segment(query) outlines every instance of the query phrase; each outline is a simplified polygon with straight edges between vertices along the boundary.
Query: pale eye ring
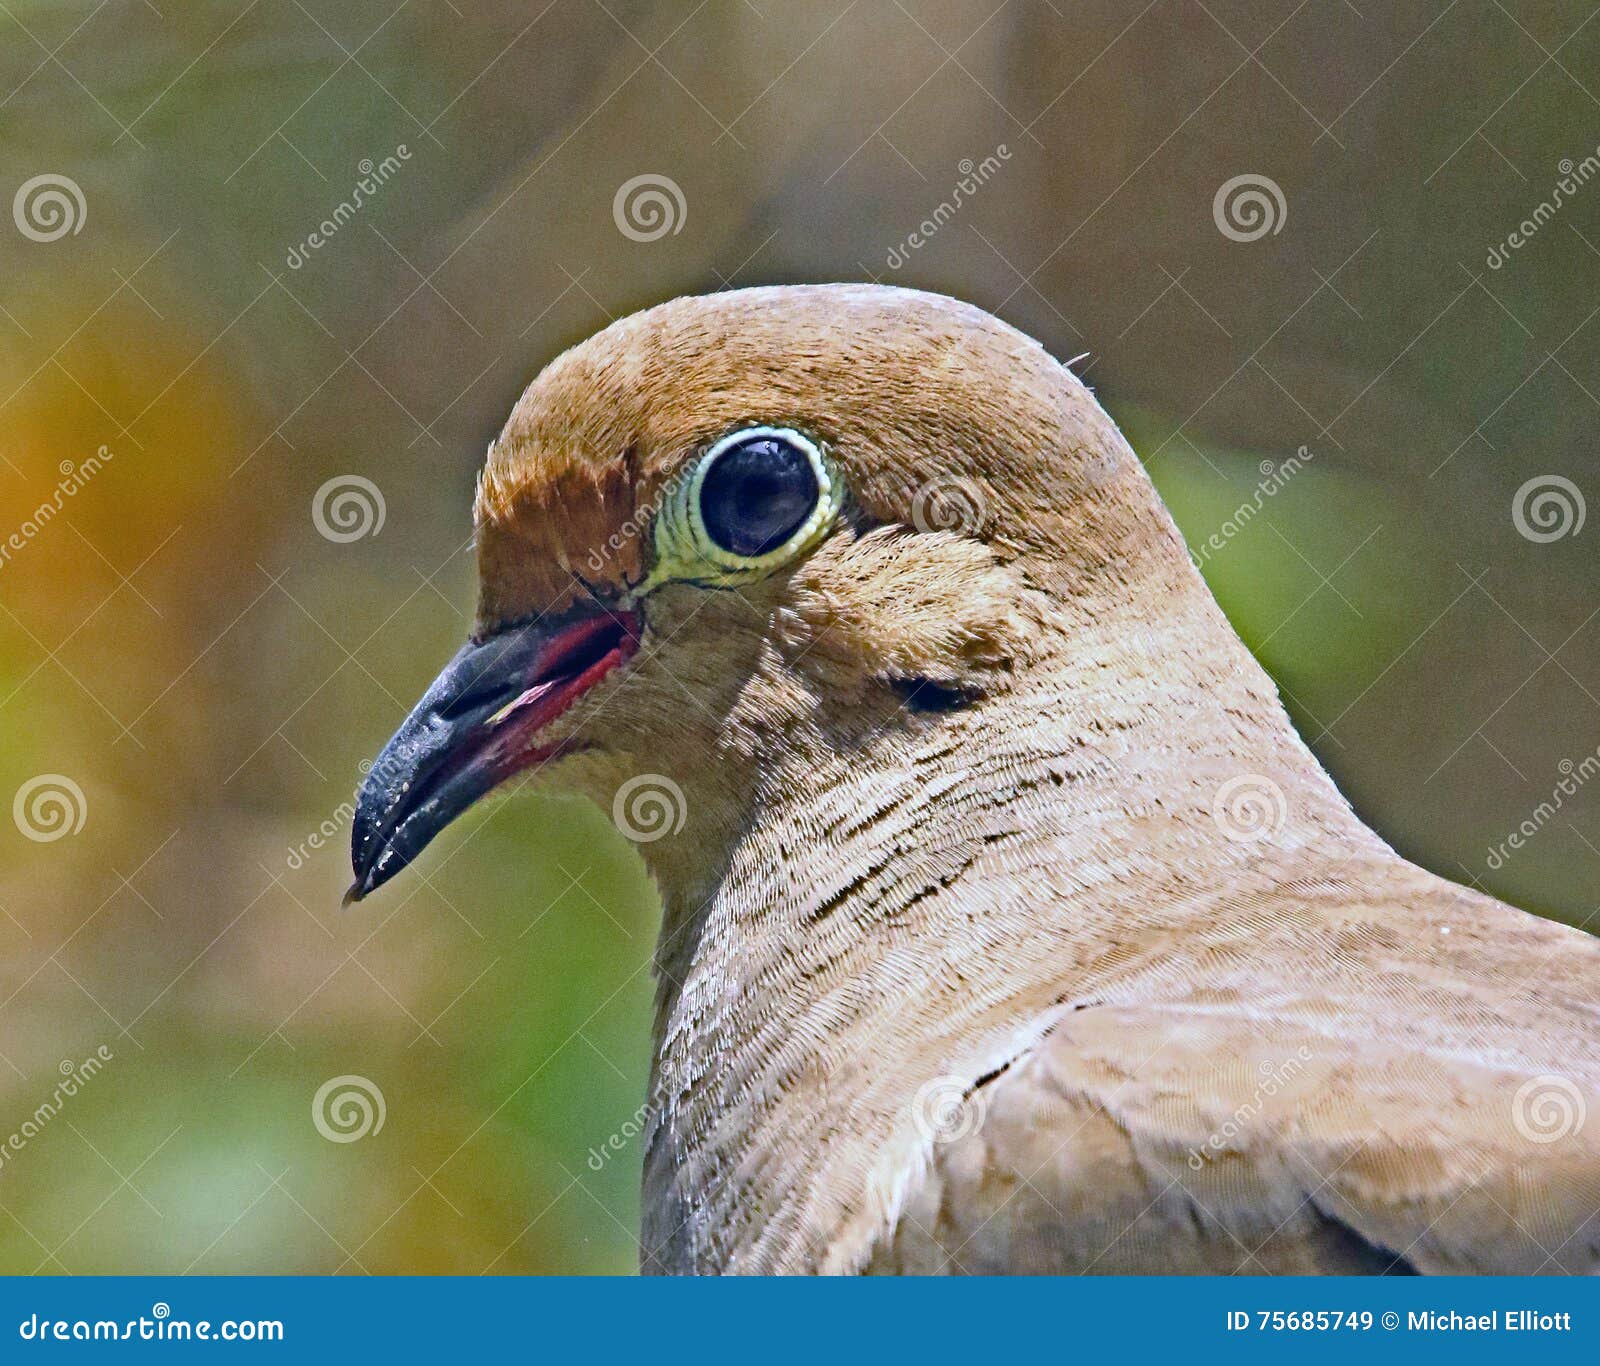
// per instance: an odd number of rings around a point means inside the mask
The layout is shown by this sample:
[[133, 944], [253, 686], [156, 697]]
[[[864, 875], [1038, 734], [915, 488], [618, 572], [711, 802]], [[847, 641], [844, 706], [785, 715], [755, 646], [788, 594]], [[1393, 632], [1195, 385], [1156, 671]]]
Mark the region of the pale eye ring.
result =
[[709, 587], [729, 587], [763, 578], [813, 548], [833, 527], [845, 503], [843, 476], [819, 441], [791, 427], [753, 424], [729, 432], [691, 460], [679, 477], [670, 481], [653, 522], [653, 565], [630, 593], [637, 598], [668, 582], [687, 582]]
[[827, 472], [813, 443], [792, 430], [757, 426], [734, 433], [715, 444], [702, 459], [696, 480], [695, 511], [708, 540], [726, 553], [753, 560], [781, 548], [809, 520], [827, 490]]

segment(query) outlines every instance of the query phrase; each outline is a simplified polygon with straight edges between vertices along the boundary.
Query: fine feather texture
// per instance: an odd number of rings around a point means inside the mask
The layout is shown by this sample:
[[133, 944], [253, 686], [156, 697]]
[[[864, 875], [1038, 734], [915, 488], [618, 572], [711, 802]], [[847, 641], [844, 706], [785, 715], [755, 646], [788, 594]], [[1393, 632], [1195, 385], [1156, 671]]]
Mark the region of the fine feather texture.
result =
[[[684, 794], [684, 830], [640, 847], [664, 894], [642, 1238], [644, 1269], [665, 1272], [1593, 1271], [1600, 1262], [1600, 956], [1595, 940], [1449, 884], [1405, 863], [1359, 822], [1290, 726], [1273, 686], [1218, 611], [1137, 460], [1084, 385], [1030, 340], [972, 307], [913, 291], [845, 285], [748, 290], [677, 301], [625, 319], [553, 362], [529, 387], [491, 451], [478, 495], [482, 634], [588, 596], [621, 600], [648, 570], [651, 510], [692, 456], [742, 422], [794, 427], [824, 442], [850, 485], [846, 516], [814, 551], [737, 593], [671, 583], [647, 595], [640, 653], [551, 727], [587, 745], [548, 770], [609, 808], [621, 782], [640, 772], [668, 776]], [[933, 709], [903, 705], [924, 682], [946, 701]]]

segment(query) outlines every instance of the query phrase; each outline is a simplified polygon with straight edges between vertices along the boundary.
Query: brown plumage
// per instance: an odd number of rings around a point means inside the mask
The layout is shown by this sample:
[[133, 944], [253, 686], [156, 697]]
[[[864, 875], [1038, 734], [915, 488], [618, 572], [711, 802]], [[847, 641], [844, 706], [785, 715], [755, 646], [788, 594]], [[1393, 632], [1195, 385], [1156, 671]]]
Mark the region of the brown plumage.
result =
[[[914, 291], [842, 285], [751, 290], [680, 300], [621, 321], [555, 361], [532, 383], [491, 450], [477, 500], [482, 586], [479, 630], [372, 770], [356, 821], [357, 896], [395, 874], [455, 812], [509, 773], [531, 766], [607, 806], [636, 774], [661, 775], [682, 793], [683, 829], [641, 846], [665, 900], [645, 1181], [644, 1267], [664, 1271], [1594, 1271], [1600, 1259], [1600, 958], [1596, 942], [1409, 866], [1360, 823], [1292, 729], [1270, 681], [1225, 622], [1134, 455], [1085, 387], [1035, 343], [976, 309]], [[687, 473], [714, 465], [714, 442], [749, 427], [784, 429], [844, 481], [844, 506], [790, 552], [734, 578], [672, 558]]]

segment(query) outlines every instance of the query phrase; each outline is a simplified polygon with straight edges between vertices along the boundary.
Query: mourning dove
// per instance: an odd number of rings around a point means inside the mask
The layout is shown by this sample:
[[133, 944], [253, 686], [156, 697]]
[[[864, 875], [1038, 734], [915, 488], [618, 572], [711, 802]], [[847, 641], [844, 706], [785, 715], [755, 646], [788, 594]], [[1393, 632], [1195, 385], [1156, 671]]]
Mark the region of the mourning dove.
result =
[[476, 629], [372, 767], [357, 802], [352, 899], [389, 880], [476, 797], [522, 771], [592, 795], [623, 824], [656, 820], [641, 848], [664, 899], [644, 1169], [643, 1268], [663, 1272], [1594, 1272], [1600, 1251], [1600, 950], [1592, 937], [1512, 908], [1406, 863], [1360, 822], [1292, 728], [1272, 683], [1230, 628], [1134, 454], [1083, 383], [1035, 342], [972, 306], [907, 289], [828, 284], [682, 298], [622, 320], [556, 359], [530, 385], [489, 451], [476, 502], [481, 598]]

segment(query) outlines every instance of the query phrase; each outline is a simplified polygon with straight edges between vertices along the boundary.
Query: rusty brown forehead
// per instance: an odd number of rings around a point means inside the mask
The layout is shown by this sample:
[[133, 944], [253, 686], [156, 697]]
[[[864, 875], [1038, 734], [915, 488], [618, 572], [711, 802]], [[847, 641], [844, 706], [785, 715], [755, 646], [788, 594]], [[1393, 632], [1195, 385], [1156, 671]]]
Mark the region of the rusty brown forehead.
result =
[[762, 355], [734, 338], [663, 327], [640, 329], [630, 319], [557, 359], [529, 386], [491, 450], [480, 482], [476, 510], [480, 579], [479, 632], [534, 613], [563, 609], [588, 592], [621, 593], [644, 576], [654, 506], [671, 477], [720, 435], [744, 422], [790, 420], [814, 409], [819, 385], [797, 386], [779, 377], [771, 349]]
[[616, 594], [640, 577], [644, 559], [641, 529], [634, 514], [635, 489], [622, 460], [588, 466], [570, 465], [510, 482], [494, 478], [489, 467], [479, 485], [476, 532], [480, 585], [477, 631], [480, 635], [526, 616], [564, 610], [592, 592]]
[[619, 593], [640, 577], [645, 559], [643, 501], [648, 495], [637, 387], [648, 379], [637, 353], [648, 337], [613, 337], [603, 333], [555, 360], [529, 385], [491, 449], [479, 484], [476, 511], [480, 582], [479, 631], [543, 611], [561, 610], [589, 592]]
[[490, 452], [479, 486], [476, 513], [481, 588], [479, 630], [540, 612], [562, 609], [587, 593], [620, 594], [644, 577], [655, 505], [672, 477], [726, 430], [777, 411], [770, 386], [720, 383], [646, 337], [625, 350], [598, 346], [605, 334], [560, 359], [531, 384]]

